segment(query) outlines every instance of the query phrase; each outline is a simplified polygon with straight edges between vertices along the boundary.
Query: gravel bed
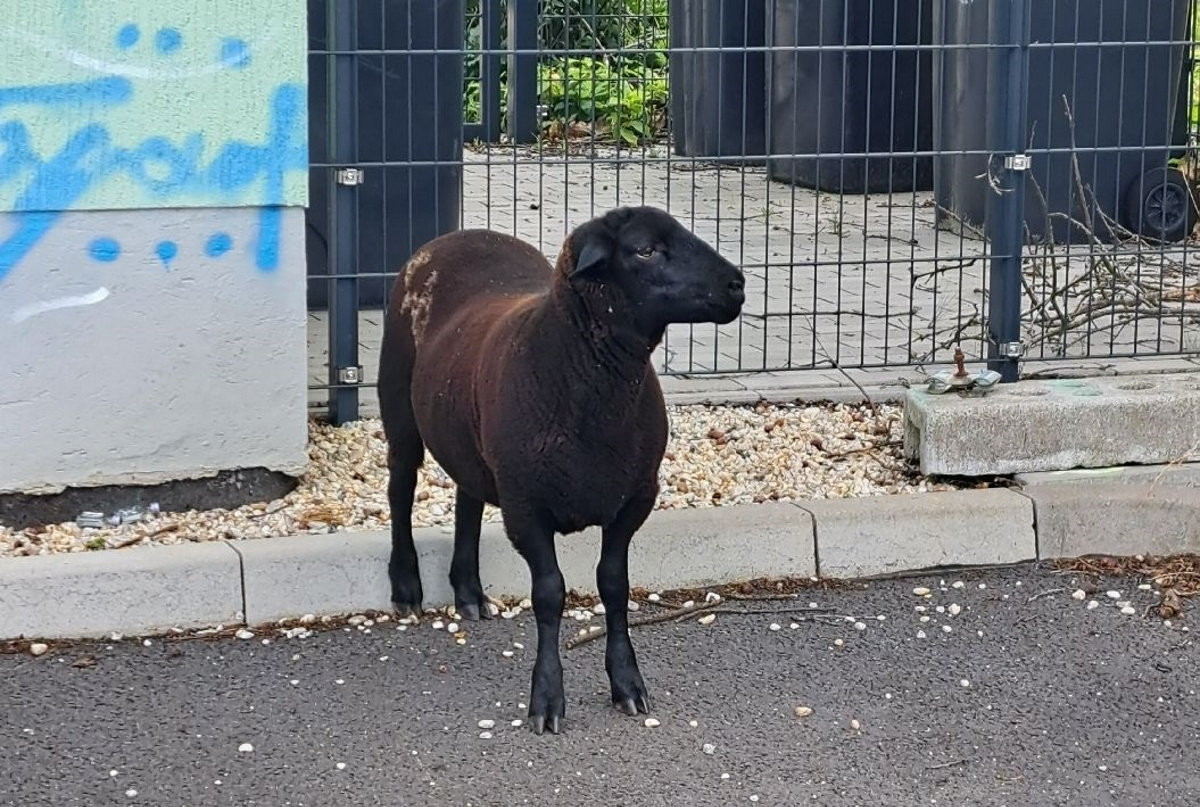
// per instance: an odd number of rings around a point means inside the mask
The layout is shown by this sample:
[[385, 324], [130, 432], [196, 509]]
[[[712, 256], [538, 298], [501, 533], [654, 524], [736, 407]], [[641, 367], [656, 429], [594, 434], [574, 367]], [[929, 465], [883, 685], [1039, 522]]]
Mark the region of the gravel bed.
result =
[[[672, 436], [661, 471], [662, 487], [658, 508], [672, 509], [780, 501], [920, 493], [953, 487], [915, 475], [902, 459], [902, 411], [900, 406], [830, 405], [761, 405], [753, 406], [670, 406]], [[386, 447], [379, 419], [368, 419], [337, 428], [314, 421], [310, 424], [309, 469], [293, 492], [279, 500], [248, 505], [237, 509], [164, 513], [144, 522], [105, 529], [81, 528], [73, 523], [39, 526], [17, 531], [0, 527], [0, 556], [92, 551], [150, 544], [164, 545], [225, 539], [235, 540], [384, 527], [391, 522], [386, 495]], [[430, 457], [420, 476], [413, 521], [416, 526], [451, 525], [453, 517], [453, 483]], [[487, 507], [485, 520], [499, 521], [499, 510]]]

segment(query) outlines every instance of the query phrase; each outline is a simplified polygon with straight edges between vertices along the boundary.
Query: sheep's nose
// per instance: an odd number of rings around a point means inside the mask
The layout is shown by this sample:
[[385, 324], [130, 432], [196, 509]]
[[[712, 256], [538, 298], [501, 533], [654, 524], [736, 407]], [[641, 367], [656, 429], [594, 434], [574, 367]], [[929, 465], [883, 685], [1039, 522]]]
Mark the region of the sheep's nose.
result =
[[729, 282], [729, 288], [734, 291], [744, 291], [745, 285], [744, 275], [739, 275]]

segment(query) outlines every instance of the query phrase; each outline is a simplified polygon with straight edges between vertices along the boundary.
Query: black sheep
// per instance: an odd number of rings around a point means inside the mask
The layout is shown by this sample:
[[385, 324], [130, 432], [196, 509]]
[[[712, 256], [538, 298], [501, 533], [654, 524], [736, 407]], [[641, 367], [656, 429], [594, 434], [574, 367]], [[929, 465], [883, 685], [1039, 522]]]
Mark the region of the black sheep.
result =
[[555, 552], [555, 533], [570, 534], [596, 524], [603, 532], [597, 581], [607, 623], [606, 665], [614, 705], [633, 716], [652, 706], [627, 632], [628, 546], [653, 508], [659, 491], [658, 472], [669, 434], [665, 404], [650, 357], [670, 323], [732, 322], [745, 302], [743, 273], [667, 213], [652, 207], [627, 207], [586, 222], [568, 235], [553, 270], [539, 250], [515, 238], [487, 230], [464, 230], [431, 240], [411, 258], [392, 295], [384, 330], [378, 391], [389, 456], [393, 546], [389, 566], [393, 603], [403, 611], [420, 610], [423, 596], [410, 522], [414, 490], [426, 447], [457, 485], [451, 579], [458, 611], [472, 621], [489, 615], [479, 576], [478, 548], [484, 502], [500, 507], [508, 537], [528, 564], [539, 638], [528, 712], [535, 733], [558, 732], [566, 708], [558, 643], [566, 590]]

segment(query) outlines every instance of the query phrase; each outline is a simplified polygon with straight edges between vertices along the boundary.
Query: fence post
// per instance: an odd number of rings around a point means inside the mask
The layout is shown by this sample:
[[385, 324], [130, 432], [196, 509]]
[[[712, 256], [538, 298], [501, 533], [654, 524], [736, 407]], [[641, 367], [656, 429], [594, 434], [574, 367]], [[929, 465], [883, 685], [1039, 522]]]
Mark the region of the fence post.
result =
[[537, 54], [533, 52], [538, 48], [538, 3], [534, 0], [511, 0], [507, 3], [508, 17], [508, 38], [512, 49], [526, 51], [530, 53], [510, 53], [508, 57], [508, 80], [509, 84], [508, 105], [508, 132], [512, 142], [520, 144], [536, 142], [539, 130], [537, 86]]
[[1022, 292], [1021, 280], [1024, 239], [1025, 173], [1029, 166], [1025, 148], [1029, 29], [1028, 0], [995, 0], [989, 6], [989, 47], [987, 91], [992, 98], [988, 106], [987, 134], [989, 158], [989, 178], [994, 190], [988, 196], [986, 220], [991, 259], [987, 317], [988, 331], [988, 367], [1001, 375], [1004, 383], [1018, 381], [1020, 359], [1023, 352], [1021, 337]]
[[337, 426], [357, 419], [359, 412], [359, 384], [362, 380], [358, 352], [359, 337], [358, 306], [359, 301], [357, 253], [358, 247], [357, 186], [362, 180], [362, 173], [352, 167], [357, 159], [357, 123], [358, 119], [356, 57], [358, 26], [357, 3], [332, 0], [327, 4], [329, 38], [334, 55], [330, 57], [328, 117], [331, 160], [338, 167], [330, 171], [331, 195], [329, 236], [331, 272], [329, 298], [329, 404], [331, 421]]

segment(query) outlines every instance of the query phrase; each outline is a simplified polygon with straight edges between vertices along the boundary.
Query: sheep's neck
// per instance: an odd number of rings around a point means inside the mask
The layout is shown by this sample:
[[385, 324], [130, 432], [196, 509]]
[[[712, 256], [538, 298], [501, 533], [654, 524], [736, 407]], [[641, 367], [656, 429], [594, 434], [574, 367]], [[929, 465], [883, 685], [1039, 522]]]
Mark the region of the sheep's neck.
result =
[[613, 381], [622, 380], [638, 386], [644, 377], [653, 352], [663, 336], [663, 329], [642, 327], [630, 313], [628, 303], [618, 298], [618, 291], [610, 287], [596, 286], [586, 292], [578, 292], [563, 281], [555, 284], [547, 301], [547, 319], [561, 335], [557, 341], [569, 364], [586, 387], [590, 378], [596, 385], [610, 388]]

